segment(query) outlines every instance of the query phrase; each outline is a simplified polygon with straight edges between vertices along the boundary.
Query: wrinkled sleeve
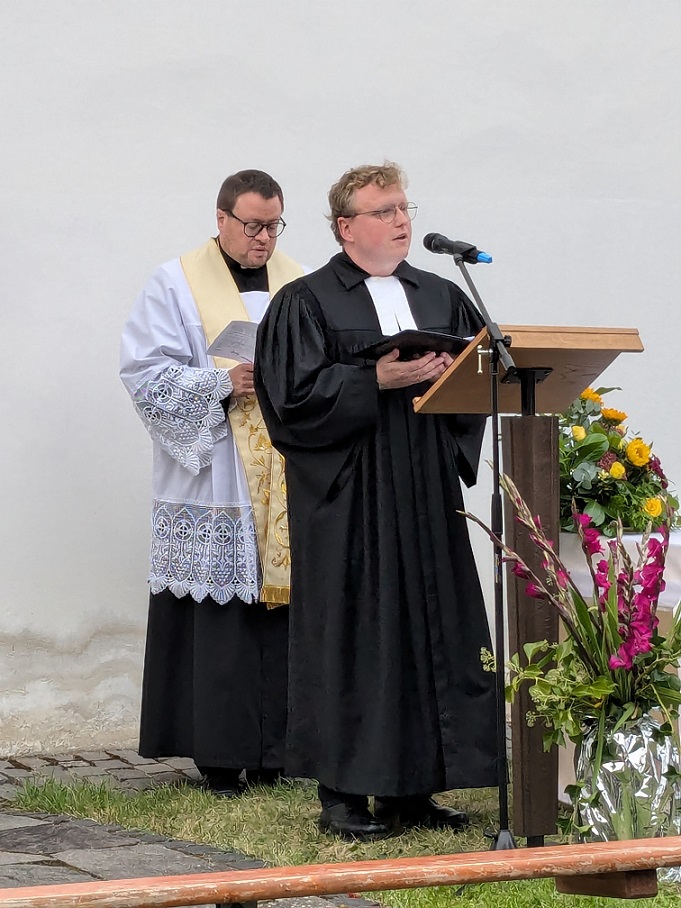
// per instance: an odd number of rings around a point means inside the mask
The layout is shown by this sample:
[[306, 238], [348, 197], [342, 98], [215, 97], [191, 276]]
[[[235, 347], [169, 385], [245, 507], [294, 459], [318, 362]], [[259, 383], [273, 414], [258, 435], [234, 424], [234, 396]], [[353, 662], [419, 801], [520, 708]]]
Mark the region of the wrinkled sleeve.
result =
[[297, 281], [284, 288], [275, 297], [259, 327], [255, 367], [256, 392], [273, 442], [283, 450], [309, 450], [343, 448], [375, 427], [377, 418], [378, 394], [375, 367], [337, 362], [330, 357], [329, 333], [313, 294], [303, 282]]
[[[444, 417], [445, 424], [452, 437], [457, 453], [457, 466], [461, 478], [467, 487], [475, 486], [487, 416], [480, 414], [453, 414]], [[476, 335], [483, 326], [484, 322], [480, 314], [464, 292], [453, 283], [450, 282], [451, 311], [452, 315], [451, 333], [461, 337], [470, 337]]]
[[123, 331], [120, 356], [120, 376], [131, 397], [136, 410], [150, 434], [174, 459], [194, 475], [211, 461], [214, 442], [230, 433], [221, 401], [231, 393], [233, 387], [227, 370], [195, 366], [195, 356], [178, 305], [176, 290], [172, 287], [161, 269], [151, 280], [137, 301]]

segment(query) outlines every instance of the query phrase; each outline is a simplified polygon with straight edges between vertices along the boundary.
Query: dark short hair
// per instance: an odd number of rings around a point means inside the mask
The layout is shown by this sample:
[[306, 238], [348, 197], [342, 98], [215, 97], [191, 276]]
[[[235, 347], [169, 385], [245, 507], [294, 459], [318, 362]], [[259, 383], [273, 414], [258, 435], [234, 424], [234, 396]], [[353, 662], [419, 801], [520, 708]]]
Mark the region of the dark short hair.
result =
[[267, 200], [278, 196], [283, 210], [284, 202], [283, 195], [280, 185], [268, 174], [260, 170], [251, 169], [240, 171], [226, 178], [220, 188], [217, 199], [217, 209], [224, 211], [231, 211], [240, 195], [250, 192], [257, 193]]

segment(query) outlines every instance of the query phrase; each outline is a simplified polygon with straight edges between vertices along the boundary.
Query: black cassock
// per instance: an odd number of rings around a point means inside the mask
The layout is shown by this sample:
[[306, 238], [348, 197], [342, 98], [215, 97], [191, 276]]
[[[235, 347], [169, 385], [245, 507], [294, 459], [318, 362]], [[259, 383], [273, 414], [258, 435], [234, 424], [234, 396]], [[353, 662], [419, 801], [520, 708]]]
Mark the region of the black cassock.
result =
[[[417, 415], [411, 400], [429, 386], [379, 391], [374, 364], [358, 352], [384, 337], [365, 280], [368, 275], [341, 252], [319, 271], [294, 281], [277, 294], [259, 328], [256, 358], [256, 389], [273, 443], [285, 455], [290, 519], [293, 606], [290, 615], [289, 707], [286, 773], [320, 780], [325, 786], [348, 793], [393, 796], [429, 793], [455, 788], [493, 786], [496, 782], [494, 676], [482, 670], [480, 648], [490, 646], [489, 629], [465, 519], [455, 512], [464, 507], [459, 476], [469, 485], [475, 481], [485, 417]], [[394, 272], [403, 284], [416, 326], [465, 336], [477, 333], [482, 319], [467, 298], [455, 284], [403, 262]]]

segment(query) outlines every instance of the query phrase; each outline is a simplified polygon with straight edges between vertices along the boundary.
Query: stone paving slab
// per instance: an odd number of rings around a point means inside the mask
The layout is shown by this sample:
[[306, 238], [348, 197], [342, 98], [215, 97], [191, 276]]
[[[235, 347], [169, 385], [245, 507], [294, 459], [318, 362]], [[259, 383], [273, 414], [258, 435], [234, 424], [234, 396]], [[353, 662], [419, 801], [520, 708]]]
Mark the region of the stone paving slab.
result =
[[71, 849], [111, 849], [136, 844], [136, 838], [122, 836], [110, 832], [107, 827], [93, 826], [82, 828], [75, 823], [66, 822], [58, 824], [46, 823], [36, 827], [24, 827], [0, 832], [0, 851], [19, 852], [48, 855]]
[[10, 864], [19, 864], [40, 862], [43, 860], [43, 856], [39, 854], [23, 854], [19, 852], [12, 852], [0, 851], [0, 866]]
[[[109, 880], [196, 873], [205, 873], [265, 867], [265, 862], [234, 852], [223, 851], [211, 845], [170, 839], [161, 835], [125, 830], [118, 826], [97, 824], [94, 820], [44, 814], [24, 814], [0, 809], [0, 888], [61, 883], [83, 882], [94, 879]], [[380, 908], [377, 903], [353, 896], [310, 897], [261, 902], [260, 908]], [[14, 835], [11, 847], [6, 841]], [[210, 905], [198, 908], [215, 908]]]
[[39, 864], [20, 864], [8, 865], [0, 867], [0, 888], [10, 888], [42, 885], [91, 882], [94, 878], [90, 875], [59, 864]]
[[[141, 877], [166, 876], [211, 872], [216, 870], [209, 859], [183, 854], [177, 850], [168, 848], [160, 844], [146, 844], [138, 842], [134, 848], [103, 848], [65, 851], [56, 853], [53, 857], [63, 863], [102, 879], [125, 879]], [[235, 866], [223, 869], [242, 869]]]
[[[222, 850], [210, 845], [170, 839], [164, 836], [100, 824], [93, 820], [45, 814], [22, 813], [11, 806], [27, 780], [42, 784], [49, 778], [68, 784], [106, 784], [129, 794], [161, 785], [196, 785], [202, 776], [191, 759], [172, 756], [164, 760], [144, 758], [134, 751], [123, 749], [83, 750], [55, 755], [41, 754], [3, 758], [0, 762], [0, 888], [90, 881], [191, 873], [204, 873], [264, 867], [266, 863], [241, 853]], [[310, 897], [262, 902], [260, 908], [380, 908], [376, 902], [353, 896]], [[210, 905], [197, 908], [215, 908]]]
[[0, 813], [0, 831], [11, 829], [17, 829], [23, 827], [44, 825], [48, 822], [43, 819], [39, 819], [25, 815], [4, 813]]
[[51, 765], [44, 757], [30, 756], [16, 758], [16, 765], [18, 765], [29, 770], [34, 770], [44, 766]]

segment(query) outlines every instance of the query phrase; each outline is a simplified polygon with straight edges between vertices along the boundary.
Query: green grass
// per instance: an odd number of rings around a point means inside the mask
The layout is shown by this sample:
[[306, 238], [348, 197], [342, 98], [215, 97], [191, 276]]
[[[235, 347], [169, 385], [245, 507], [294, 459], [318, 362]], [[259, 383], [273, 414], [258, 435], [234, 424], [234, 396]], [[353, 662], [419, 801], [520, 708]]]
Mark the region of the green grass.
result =
[[[132, 794], [101, 785], [82, 783], [70, 787], [47, 780], [43, 786], [28, 782], [15, 805], [26, 810], [63, 814], [211, 845], [252, 855], [277, 866], [432, 855], [489, 849], [489, 841], [482, 832], [495, 824], [495, 791], [454, 792], [441, 797], [442, 802], [466, 808], [472, 818], [472, 826], [463, 833], [417, 830], [386, 841], [367, 843], [348, 843], [319, 833], [315, 824], [319, 809], [313, 785], [286, 783], [270, 788], [254, 788], [236, 800], [223, 800], [191, 786], [163, 787]], [[558, 895], [552, 880], [471, 885], [460, 891], [450, 887], [371, 893], [367, 895], [395, 908], [446, 908], [454, 900], [472, 908], [533, 908], [578, 906], [582, 908], [611, 908], [617, 903], [610, 899]], [[666, 886], [655, 900], [638, 900], [639, 907], [674, 908], [679, 905], [679, 889]]]

